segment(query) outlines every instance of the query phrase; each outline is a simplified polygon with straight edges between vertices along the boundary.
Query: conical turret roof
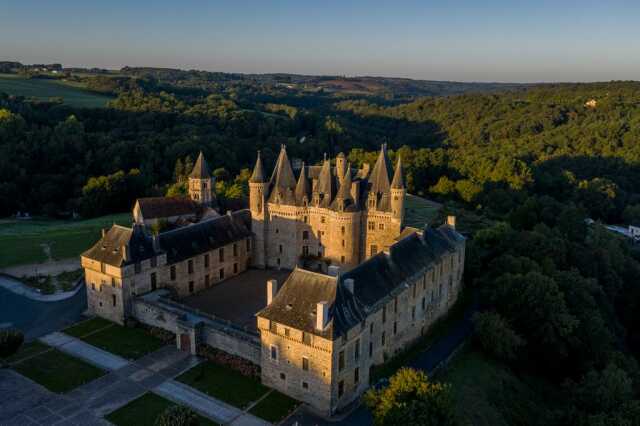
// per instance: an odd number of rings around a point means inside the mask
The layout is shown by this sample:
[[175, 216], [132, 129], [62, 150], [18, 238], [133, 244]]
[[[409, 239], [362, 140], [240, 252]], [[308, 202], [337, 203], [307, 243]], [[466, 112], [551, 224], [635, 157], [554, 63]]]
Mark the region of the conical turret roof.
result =
[[305, 166], [303, 162], [295, 191], [296, 202], [302, 206], [304, 199], [305, 195], [309, 201], [309, 193], [310, 187]]
[[249, 181], [251, 183], [264, 183], [265, 181], [264, 170], [261, 158], [260, 150], [259, 152], [258, 150], [256, 163], [251, 177]]
[[325, 156], [325, 159], [319, 175], [318, 180], [316, 191], [322, 195], [322, 205], [329, 206], [332, 200], [335, 193], [335, 184], [331, 170], [330, 162]]
[[403, 169], [400, 154], [398, 154], [398, 159], [394, 174], [393, 180], [391, 186], [391, 188], [396, 189], [404, 189]]
[[390, 180], [388, 163], [389, 163], [386, 151], [386, 144], [383, 144], [374, 167], [369, 177], [370, 187], [370, 191], [377, 194], [384, 193], [388, 193], [390, 190]]
[[190, 178], [201, 179], [208, 179], [211, 177], [208, 166], [204, 157], [202, 151], [200, 151], [194, 167], [189, 176]]
[[294, 189], [296, 185], [296, 181], [286, 152], [285, 146], [283, 145], [280, 152], [276, 165], [272, 179], [273, 184], [276, 188], [285, 189]]
[[350, 165], [348, 165], [347, 170], [342, 180], [342, 182], [335, 198], [331, 206], [334, 210], [338, 210], [341, 203], [345, 211], [349, 206], [354, 204], [353, 198], [351, 194], [351, 190], [352, 182]]

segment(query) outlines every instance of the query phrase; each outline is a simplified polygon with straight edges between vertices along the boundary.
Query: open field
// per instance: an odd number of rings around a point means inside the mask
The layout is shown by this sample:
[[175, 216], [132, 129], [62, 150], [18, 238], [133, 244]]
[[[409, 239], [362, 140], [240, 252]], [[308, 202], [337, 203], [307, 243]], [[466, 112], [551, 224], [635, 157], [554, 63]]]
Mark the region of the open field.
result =
[[77, 257], [80, 253], [88, 248], [98, 240], [100, 236], [101, 229], [109, 227], [114, 223], [125, 225], [130, 225], [132, 216], [128, 213], [124, 213], [87, 220], [70, 221], [54, 220], [0, 220], [0, 268], [18, 265], [44, 262], [48, 260], [47, 250], [50, 250], [51, 260], [57, 260]]
[[[148, 392], [106, 416], [108, 421], [118, 426], [127, 426], [131, 425], [142, 426], [152, 426], [156, 425], [156, 419], [169, 407], [176, 404], [166, 399], [152, 393]], [[205, 426], [216, 425], [216, 423], [197, 414], [197, 426]]]
[[50, 390], [57, 393], [65, 393], [79, 386], [94, 380], [104, 375], [104, 371], [83, 361], [66, 354], [56, 349], [50, 348], [43, 344], [35, 343], [27, 345], [11, 359], [13, 369]]
[[405, 201], [405, 225], [421, 229], [428, 223], [432, 223], [439, 215], [442, 205], [438, 203], [411, 194], [407, 194]]
[[0, 74], [0, 92], [4, 92], [12, 95], [22, 96], [39, 100], [46, 100], [57, 97], [62, 98], [64, 102], [70, 106], [88, 108], [98, 108], [105, 107], [108, 101], [113, 99], [110, 97], [90, 92], [73, 84], [67, 84], [58, 80], [48, 79], [28, 79], [13, 75]]

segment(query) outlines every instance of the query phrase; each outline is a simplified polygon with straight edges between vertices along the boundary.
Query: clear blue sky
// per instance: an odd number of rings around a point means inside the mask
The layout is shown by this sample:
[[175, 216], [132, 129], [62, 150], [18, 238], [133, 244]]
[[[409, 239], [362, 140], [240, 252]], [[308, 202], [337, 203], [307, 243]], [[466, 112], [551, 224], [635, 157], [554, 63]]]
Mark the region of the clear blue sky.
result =
[[169, 67], [245, 73], [287, 72], [311, 74], [378, 75], [438, 80], [531, 82], [536, 81], [588, 81], [622, 79], [640, 79], [640, 1], [604, 0], [530, 0], [391, 1], [361, 0], [236, 1], [50, 0], [0, 0], [0, 60], [17, 60], [26, 63], [61, 62], [66, 66], [91, 66], [118, 68], [125, 65]]

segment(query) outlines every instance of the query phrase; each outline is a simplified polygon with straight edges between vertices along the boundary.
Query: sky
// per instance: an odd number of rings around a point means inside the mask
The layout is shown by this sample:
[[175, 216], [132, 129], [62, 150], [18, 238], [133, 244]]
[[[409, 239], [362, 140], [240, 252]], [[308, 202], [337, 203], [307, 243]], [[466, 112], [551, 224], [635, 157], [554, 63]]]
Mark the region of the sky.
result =
[[640, 1], [608, 0], [597, 1], [587, 0], [526, 1], [510, 0], [391, 1], [363, 0], [232, 1], [60, 0], [0, 0], [0, 61], [11, 60], [27, 63], [61, 63], [65, 66], [81, 66], [117, 69], [123, 66], [147, 66], [248, 73], [282, 72], [315, 75], [361, 75], [403, 77], [431, 80], [520, 82], [640, 80]]

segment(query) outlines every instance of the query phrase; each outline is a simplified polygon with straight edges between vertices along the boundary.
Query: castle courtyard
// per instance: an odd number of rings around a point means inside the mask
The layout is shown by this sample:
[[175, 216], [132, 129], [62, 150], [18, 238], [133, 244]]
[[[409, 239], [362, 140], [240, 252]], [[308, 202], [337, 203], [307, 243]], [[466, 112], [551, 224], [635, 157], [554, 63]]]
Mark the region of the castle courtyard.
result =
[[253, 331], [257, 331], [255, 314], [267, 305], [267, 280], [275, 279], [281, 286], [292, 272], [288, 270], [249, 269], [245, 272], [215, 285], [198, 293], [184, 298], [180, 302], [189, 307], [234, 323]]

